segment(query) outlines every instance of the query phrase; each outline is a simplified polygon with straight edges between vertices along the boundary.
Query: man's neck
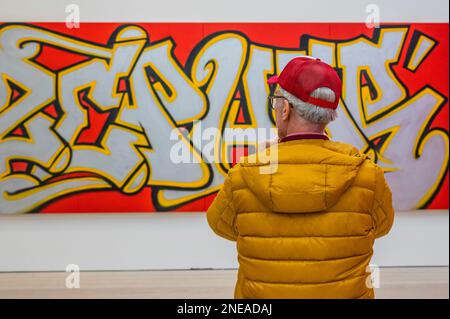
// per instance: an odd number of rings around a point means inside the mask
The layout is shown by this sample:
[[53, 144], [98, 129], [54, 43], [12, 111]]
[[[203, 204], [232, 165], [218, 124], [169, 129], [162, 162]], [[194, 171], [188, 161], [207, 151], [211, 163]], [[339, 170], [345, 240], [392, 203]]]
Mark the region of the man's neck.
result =
[[302, 132], [297, 132], [289, 133], [285, 136], [288, 137], [286, 136], [301, 135], [326, 135], [325, 132], [321, 131], [323, 132], [316, 132], [310, 131], [312, 132], [304, 131], [300, 131]]
[[324, 135], [325, 133], [326, 124], [318, 123], [313, 123], [308, 121], [304, 119], [299, 116], [295, 116], [296, 115], [295, 113], [293, 118], [292, 116], [287, 126], [285, 136], [287, 136], [295, 134], [320, 134]]
[[299, 134], [303, 134], [301, 133], [308, 134], [325, 134], [325, 128], [323, 125], [317, 126], [312, 125], [310, 126], [299, 126], [289, 127], [287, 130], [286, 135]]

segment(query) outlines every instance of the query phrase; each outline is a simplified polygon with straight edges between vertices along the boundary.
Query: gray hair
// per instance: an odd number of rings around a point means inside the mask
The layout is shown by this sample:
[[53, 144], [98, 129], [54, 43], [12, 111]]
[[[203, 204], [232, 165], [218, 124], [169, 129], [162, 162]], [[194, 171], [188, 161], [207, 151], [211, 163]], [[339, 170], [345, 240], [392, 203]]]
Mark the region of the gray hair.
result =
[[[281, 93], [293, 106], [297, 114], [307, 121], [314, 123], [320, 123], [327, 124], [337, 118], [337, 112], [336, 110], [320, 107], [310, 103], [305, 102], [296, 97], [280, 87], [279, 88]], [[334, 102], [336, 98], [334, 92], [330, 89], [326, 87], [320, 87], [312, 92], [310, 96], [317, 99], [324, 100], [330, 102]]]

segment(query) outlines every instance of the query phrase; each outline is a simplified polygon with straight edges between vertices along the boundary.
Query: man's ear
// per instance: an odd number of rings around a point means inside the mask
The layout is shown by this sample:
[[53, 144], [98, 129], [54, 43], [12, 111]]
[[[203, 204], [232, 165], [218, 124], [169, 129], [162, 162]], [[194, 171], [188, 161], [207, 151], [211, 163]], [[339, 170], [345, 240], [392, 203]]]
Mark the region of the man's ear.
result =
[[284, 120], [288, 120], [290, 116], [291, 109], [290, 105], [288, 101], [284, 99], [283, 102], [282, 119]]

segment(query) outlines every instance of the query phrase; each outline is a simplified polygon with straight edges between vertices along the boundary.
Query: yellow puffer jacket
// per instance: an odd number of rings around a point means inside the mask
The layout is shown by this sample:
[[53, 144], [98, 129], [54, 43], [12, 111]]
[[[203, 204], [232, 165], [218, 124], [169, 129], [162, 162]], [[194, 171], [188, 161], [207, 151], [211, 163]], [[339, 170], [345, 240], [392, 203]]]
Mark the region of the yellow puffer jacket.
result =
[[385, 180], [383, 170], [351, 145], [327, 140], [315, 139], [299, 139], [278, 144], [278, 165], [272, 174], [267, 174], [266, 165], [256, 155], [246, 158], [230, 170], [222, 188], [207, 213], [208, 223], [215, 233], [227, 239], [237, 241], [239, 269], [234, 298], [375, 298], [371, 288], [368, 265], [372, 257], [374, 239], [388, 233], [393, 222], [392, 194]]

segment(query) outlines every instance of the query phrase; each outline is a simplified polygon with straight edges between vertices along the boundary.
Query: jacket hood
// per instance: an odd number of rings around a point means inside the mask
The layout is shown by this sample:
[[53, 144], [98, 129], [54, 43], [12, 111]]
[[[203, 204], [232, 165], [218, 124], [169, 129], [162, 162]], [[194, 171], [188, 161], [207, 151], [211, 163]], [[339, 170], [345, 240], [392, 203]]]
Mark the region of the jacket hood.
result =
[[[244, 158], [239, 165], [243, 171], [242, 175], [248, 187], [263, 204], [275, 212], [288, 213], [306, 213], [326, 210], [335, 204], [341, 196], [353, 182], [361, 165], [367, 157], [351, 145], [333, 141], [312, 139], [304, 139], [280, 143], [263, 152]], [[271, 164], [268, 164], [268, 156], [272, 156]]]

